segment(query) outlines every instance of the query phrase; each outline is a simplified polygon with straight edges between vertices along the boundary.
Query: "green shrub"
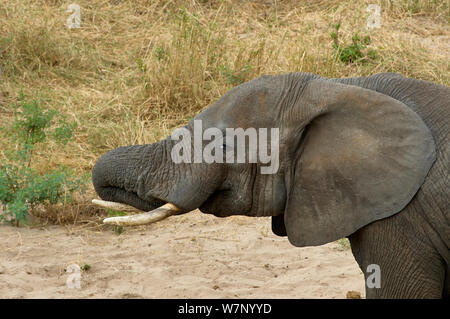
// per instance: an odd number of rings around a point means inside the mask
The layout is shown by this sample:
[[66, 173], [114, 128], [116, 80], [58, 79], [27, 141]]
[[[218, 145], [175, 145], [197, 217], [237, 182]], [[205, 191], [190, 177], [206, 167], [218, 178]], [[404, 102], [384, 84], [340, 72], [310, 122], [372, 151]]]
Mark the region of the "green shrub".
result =
[[52, 139], [59, 143], [66, 144], [71, 140], [76, 124], [67, 122], [64, 116], [60, 114], [55, 110], [44, 111], [36, 100], [25, 102], [22, 94], [18, 105], [14, 105], [14, 122], [9, 126], [0, 128], [10, 140], [10, 148], [2, 151], [6, 162], [0, 165], [0, 202], [6, 209], [0, 217], [0, 221], [11, 221], [18, 225], [23, 222], [27, 222], [28, 213], [33, 207], [39, 204], [54, 204], [71, 201], [74, 191], [83, 191], [88, 180], [87, 176], [77, 177], [71, 169], [62, 166], [40, 174], [33, 166], [33, 151], [38, 143], [46, 143], [47, 139]]
[[375, 50], [371, 49], [367, 49], [367, 45], [371, 44], [371, 40], [369, 36], [363, 36], [361, 39], [357, 32], [352, 37], [352, 44], [340, 44], [339, 39], [338, 32], [340, 27], [339, 23], [335, 25], [335, 31], [331, 32], [330, 36], [333, 40], [333, 46], [335, 57], [339, 59], [342, 62], [347, 64], [352, 63], [359, 62], [364, 63], [375, 60], [377, 58], [377, 54]]

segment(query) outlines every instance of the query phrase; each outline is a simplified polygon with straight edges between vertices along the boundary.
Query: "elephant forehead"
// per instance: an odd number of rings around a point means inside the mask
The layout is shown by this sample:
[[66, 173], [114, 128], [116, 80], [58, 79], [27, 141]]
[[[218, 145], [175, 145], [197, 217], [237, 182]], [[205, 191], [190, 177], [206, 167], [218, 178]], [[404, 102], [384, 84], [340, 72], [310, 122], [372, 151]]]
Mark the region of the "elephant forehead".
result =
[[237, 128], [260, 127], [273, 127], [274, 123], [274, 118], [273, 113], [275, 112], [274, 105], [267, 103], [269, 99], [263, 90], [252, 91], [245, 94], [229, 94], [224, 96], [219, 100], [201, 112], [195, 119], [203, 122], [204, 128], [211, 127], [217, 127], [221, 129], [229, 127]]

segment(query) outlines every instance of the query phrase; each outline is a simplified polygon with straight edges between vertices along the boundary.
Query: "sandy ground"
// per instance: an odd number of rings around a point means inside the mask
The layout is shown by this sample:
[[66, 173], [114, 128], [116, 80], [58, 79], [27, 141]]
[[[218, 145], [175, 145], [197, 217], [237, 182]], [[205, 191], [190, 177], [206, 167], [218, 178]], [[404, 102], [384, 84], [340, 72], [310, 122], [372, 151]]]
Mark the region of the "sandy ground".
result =
[[[364, 298], [364, 278], [349, 249], [336, 242], [317, 247], [294, 248], [286, 238], [277, 237], [270, 231], [270, 218], [233, 217], [222, 219], [195, 211], [185, 215], [175, 216], [153, 225], [127, 228], [119, 235], [109, 228], [78, 226], [15, 227], [0, 224], [0, 297], [5, 298], [346, 298], [347, 291], [359, 291]], [[74, 264], [81, 266], [87, 264], [91, 266], [89, 270], [81, 271], [79, 275], [65, 271]], [[80, 280], [80, 288], [75, 288], [77, 275]]]

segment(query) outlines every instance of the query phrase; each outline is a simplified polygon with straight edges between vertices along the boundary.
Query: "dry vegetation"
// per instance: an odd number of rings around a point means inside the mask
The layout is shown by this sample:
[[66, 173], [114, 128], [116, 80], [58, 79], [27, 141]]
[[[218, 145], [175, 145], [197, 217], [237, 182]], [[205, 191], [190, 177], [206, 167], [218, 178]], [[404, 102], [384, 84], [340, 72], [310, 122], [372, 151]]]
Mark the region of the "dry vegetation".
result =
[[[310, 72], [330, 77], [362, 76], [382, 72], [398, 72], [408, 76], [449, 85], [450, 38], [449, 17], [449, 3], [445, 0], [373, 0], [361, 1], [345, 0], [267, 1], [201, 0], [180, 1], [144, 0], [123, 1], [117, 0], [9, 0], [0, 2], [0, 119], [4, 124], [12, 119], [11, 105], [22, 91], [30, 98], [41, 100], [46, 108], [56, 108], [79, 124], [75, 140], [66, 146], [52, 144], [37, 150], [36, 164], [43, 169], [62, 163], [80, 171], [89, 171], [98, 157], [107, 150], [122, 145], [154, 142], [168, 135], [172, 129], [184, 123], [236, 84], [266, 74], [273, 74], [297, 71]], [[355, 32], [371, 36], [370, 48], [376, 50], [378, 58], [372, 62], [344, 64], [334, 58], [330, 33], [337, 22], [341, 23], [340, 38], [348, 43]], [[93, 196], [92, 187], [89, 193], [61, 211], [69, 210], [73, 221], [81, 213], [93, 214], [93, 209], [87, 202]], [[67, 6], [74, 1], [81, 7], [81, 29], [66, 29]], [[369, 13], [365, 11], [369, 2], [381, 6], [381, 29], [367, 30], [366, 23]], [[51, 219], [63, 221], [54, 210], [50, 210]], [[0, 150], [6, 141], [0, 135]]]

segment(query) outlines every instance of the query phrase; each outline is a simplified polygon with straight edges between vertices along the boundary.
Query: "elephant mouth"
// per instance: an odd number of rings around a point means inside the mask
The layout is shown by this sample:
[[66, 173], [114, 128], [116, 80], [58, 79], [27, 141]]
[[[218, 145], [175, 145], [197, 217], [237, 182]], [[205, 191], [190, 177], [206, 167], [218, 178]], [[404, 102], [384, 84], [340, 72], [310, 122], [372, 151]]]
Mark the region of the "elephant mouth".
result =
[[101, 187], [96, 190], [101, 199], [105, 201], [109, 201], [114, 202], [131, 206], [141, 211], [150, 211], [162, 206], [167, 203], [167, 202], [158, 198], [153, 198], [149, 200], [143, 199], [137, 195], [137, 192], [129, 191], [123, 188], [111, 186], [107, 186], [105, 187]]
[[[119, 226], [133, 226], [151, 224], [166, 218], [170, 216], [178, 214], [182, 212], [181, 210], [171, 203], [167, 203], [151, 211], [147, 212], [140, 213], [135, 215], [129, 215], [116, 217], [112, 217], [104, 219], [102, 223]], [[103, 208], [124, 211], [132, 212], [139, 211], [134, 207], [128, 205], [115, 202], [106, 201], [102, 200], [95, 199], [91, 202]]]
[[223, 213], [220, 207], [223, 207], [222, 203], [221, 205], [222, 199], [226, 198], [231, 195], [231, 190], [229, 189], [225, 189], [221, 190], [217, 190], [210, 195], [202, 205], [198, 208], [201, 212], [209, 214], [213, 214], [218, 217], [226, 217], [230, 215], [228, 214]]
[[[114, 201], [108, 201], [108, 196], [100, 196], [103, 200], [93, 199], [92, 203], [103, 208], [126, 212], [139, 212], [139, 214], [105, 218], [102, 223], [119, 226], [133, 226], [149, 224], [159, 221], [168, 217], [182, 212], [179, 208], [172, 204], [157, 198], [150, 200], [142, 200], [135, 192], [129, 192], [123, 189], [115, 187], [111, 187], [105, 191], [115, 192], [116, 196], [112, 199]], [[133, 200], [133, 206], [128, 205], [129, 201], [125, 201], [124, 203], [117, 201], [117, 194], [121, 194], [124, 197]]]
[[[149, 200], [142, 199], [138, 194], [132, 191], [128, 191], [122, 188], [108, 186], [97, 190], [101, 200], [93, 199], [92, 203], [103, 208], [116, 210], [126, 212], [138, 212], [139, 214], [115, 217], [106, 218], [103, 222], [107, 224], [122, 226], [131, 226], [149, 224], [159, 221], [170, 216], [186, 212], [179, 208], [175, 205], [165, 200], [157, 198], [152, 198]], [[226, 217], [230, 216], [230, 211], [222, 211], [223, 201], [230, 197], [234, 196], [232, 189], [218, 189], [211, 195], [197, 208], [204, 213], [213, 214], [218, 217]]]

